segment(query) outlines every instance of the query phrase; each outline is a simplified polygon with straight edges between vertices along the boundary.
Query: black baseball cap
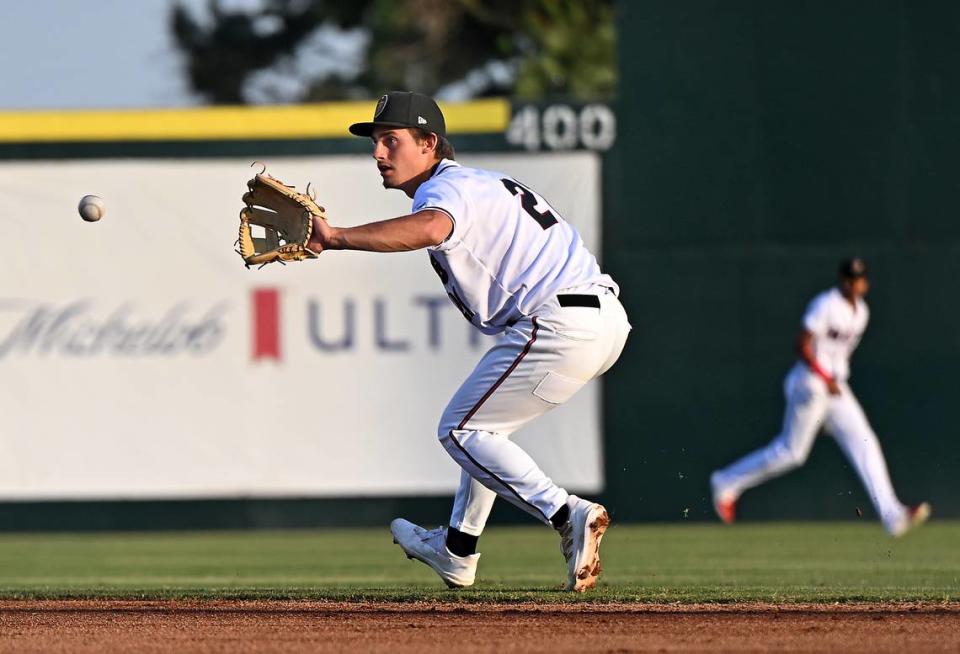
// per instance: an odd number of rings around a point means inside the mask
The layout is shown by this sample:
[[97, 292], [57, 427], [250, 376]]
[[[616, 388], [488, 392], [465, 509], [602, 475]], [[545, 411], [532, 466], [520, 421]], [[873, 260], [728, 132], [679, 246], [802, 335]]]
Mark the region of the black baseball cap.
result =
[[376, 126], [386, 127], [419, 128], [446, 138], [445, 122], [443, 115], [435, 101], [428, 96], [417, 93], [401, 91], [392, 91], [382, 96], [377, 103], [372, 121], [352, 124], [348, 129], [353, 135], [369, 137]]
[[845, 259], [840, 263], [839, 270], [840, 277], [846, 279], [853, 279], [867, 276], [867, 269], [866, 265], [862, 259], [858, 257]]

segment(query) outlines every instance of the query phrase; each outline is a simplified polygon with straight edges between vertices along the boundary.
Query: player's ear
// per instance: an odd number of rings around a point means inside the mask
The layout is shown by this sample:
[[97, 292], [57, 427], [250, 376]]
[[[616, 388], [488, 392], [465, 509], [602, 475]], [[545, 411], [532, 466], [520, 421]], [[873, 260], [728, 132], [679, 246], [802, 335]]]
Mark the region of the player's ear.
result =
[[422, 140], [422, 152], [425, 153], [435, 151], [438, 145], [438, 136], [434, 133], [427, 133], [426, 137]]

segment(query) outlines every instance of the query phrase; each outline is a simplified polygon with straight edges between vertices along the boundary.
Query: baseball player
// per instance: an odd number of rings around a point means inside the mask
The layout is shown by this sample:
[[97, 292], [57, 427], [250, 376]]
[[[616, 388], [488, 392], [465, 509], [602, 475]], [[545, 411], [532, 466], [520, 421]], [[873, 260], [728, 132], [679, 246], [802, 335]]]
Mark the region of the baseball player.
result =
[[860, 258], [844, 260], [839, 267], [839, 285], [817, 295], [808, 306], [797, 344], [799, 359], [785, 379], [786, 410], [781, 433], [766, 446], [749, 454], [711, 476], [714, 506], [719, 517], [727, 524], [734, 522], [736, 501], [744, 491], [803, 464], [821, 427], [825, 428], [835, 439], [859, 475], [887, 531], [896, 538], [928, 519], [931, 509], [927, 502], [910, 507], [901, 503], [894, 492], [879, 442], [848, 383], [850, 355], [858, 344], [867, 326], [869, 311], [863, 298], [869, 289], [866, 266]]
[[473, 585], [480, 554], [475, 549], [497, 495], [558, 531], [567, 565], [567, 590], [583, 591], [594, 586], [600, 570], [599, 545], [610, 519], [604, 506], [571, 495], [554, 483], [520, 447], [508, 439], [516, 430], [571, 398], [578, 390], [612, 366], [623, 349], [630, 327], [614, 281], [602, 271], [574, 228], [534, 190], [508, 175], [459, 165], [446, 135], [444, 118], [437, 104], [426, 95], [394, 91], [379, 98], [372, 121], [350, 125], [351, 134], [371, 138], [374, 158], [385, 188], [400, 190], [413, 200], [411, 214], [350, 228], [335, 228], [316, 218], [309, 247], [316, 251], [346, 249], [385, 252], [425, 250], [451, 301], [472, 325], [485, 334], [502, 335], [453, 395], [440, 420], [437, 433], [444, 448], [463, 470], [448, 527], [428, 530], [400, 518], [390, 524], [394, 540], [408, 556], [429, 565], [451, 588]]

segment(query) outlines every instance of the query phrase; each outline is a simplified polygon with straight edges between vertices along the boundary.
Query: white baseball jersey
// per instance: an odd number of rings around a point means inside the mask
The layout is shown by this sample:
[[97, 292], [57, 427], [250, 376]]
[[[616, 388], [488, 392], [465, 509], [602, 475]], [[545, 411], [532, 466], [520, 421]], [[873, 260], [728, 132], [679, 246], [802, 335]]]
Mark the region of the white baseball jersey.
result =
[[867, 305], [861, 298], [857, 298], [855, 307], [848, 302], [836, 287], [819, 294], [811, 301], [803, 318], [803, 327], [813, 334], [814, 354], [821, 367], [838, 381], [845, 381], [849, 375], [849, 358], [860, 341], [868, 323], [869, 313]]
[[445, 158], [437, 166], [432, 177], [419, 187], [413, 199], [413, 212], [434, 208], [447, 213], [454, 222], [454, 229], [446, 241], [429, 249], [432, 264], [452, 300], [471, 323], [486, 334], [498, 333], [521, 318], [529, 316], [559, 292], [583, 290], [591, 286], [605, 286], [618, 294], [618, 287], [609, 276], [602, 273], [595, 257], [585, 247], [579, 234], [538, 194], [505, 174], [463, 166]]

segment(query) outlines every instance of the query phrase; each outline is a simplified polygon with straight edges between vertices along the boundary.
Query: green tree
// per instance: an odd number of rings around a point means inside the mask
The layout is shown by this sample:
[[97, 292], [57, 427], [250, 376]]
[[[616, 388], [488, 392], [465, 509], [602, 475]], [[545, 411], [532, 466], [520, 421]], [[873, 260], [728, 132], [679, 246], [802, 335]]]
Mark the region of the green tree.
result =
[[[251, 76], [292, 58], [303, 43], [322, 26], [362, 30], [368, 34], [361, 69], [350, 76], [330, 72], [308, 77], [297, 100], [304, 101], [375, 96], [388, 89], [409, 89], [432, 94], [452, 83], [467, 79], [475, 95], [515, 95], [528, 99], [563, 96], [585, 99], [607, 98], [616, 91], [614, 0], [298, 0], [263, 0], [258, 8], [225, 10], [223, 0], [207, 0], [206, 20], [178, 1], [171, 7], [170, 24], [175, 41], [185, 60], [186, 70], [192, 88], [214, 104], [246, 102], [244, 89]], [[501, 74], [490, 72], [493, 65]]]
[[535, 99], [551, 95], [563, 95], [585, 100], [610, 97], [615, 93], [617, 80], [615, 16], [613, 2], [579, 2], [575, 0], [539, 0], [535, 2], [527, 2], [522, 17], [522, 24], [515, 37], [519, 53], [519, 68], [514, 90], [517, 96], [527, 99]]

